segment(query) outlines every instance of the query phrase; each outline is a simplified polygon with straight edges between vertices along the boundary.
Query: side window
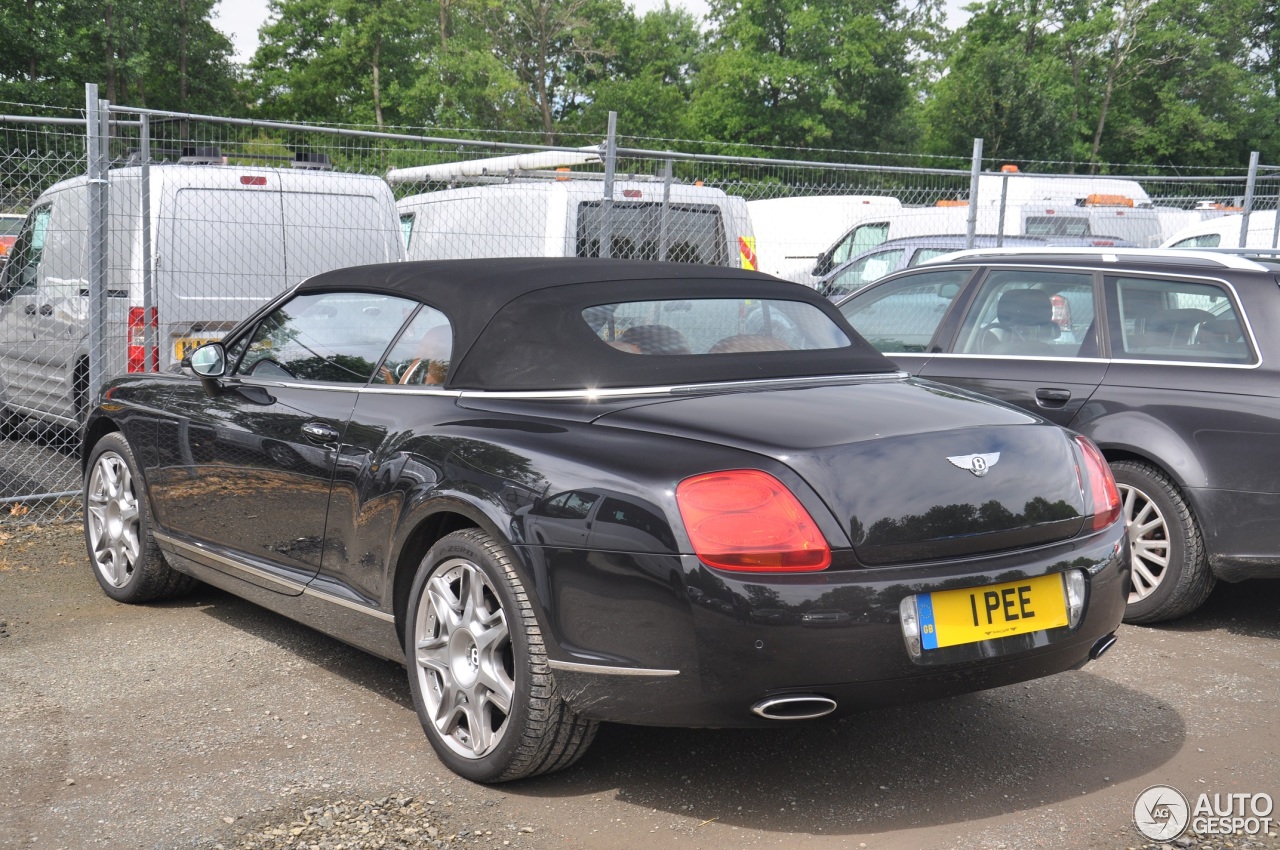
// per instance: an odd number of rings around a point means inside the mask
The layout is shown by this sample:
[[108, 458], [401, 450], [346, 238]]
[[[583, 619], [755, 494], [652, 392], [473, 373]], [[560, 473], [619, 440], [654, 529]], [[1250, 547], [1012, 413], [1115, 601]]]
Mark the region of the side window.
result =
[[1025, 234], [1029, 236], [1058, 237], [1072, 237], [1079, 238], [1091, 236], [1090, 223], [1088, 217], [1056, 216], [1027, 216], [1025, 223]]
[[429, 306], [423, 306], [389, 353], [378, 376], [373, 381], [377, 384], [383, 383], [404, 386], [443, 385], [451, 362], [452, 334], [451, 325], [443, 313]]
[[875, 247], [888, 239], [889, 222], [878, 222], [858, 226], [845, 236], [837, 245], [832, 253], [831, 260], [834, 265], [839, 265], [854, 256]]
[[834, 276], [828, 285], [827, 296], [833, 299], [839, 299], [860, 289], [864, 286], [898, 269], [901, 264], [905, 251], [901, 249], [892, 249], [871, 254], [856, 261]]
[[47, 206], [34, 210], [29, 220], [29, 224], [18, 237], [8, 256], [4, 276], [4, 287], [8, 295], [34, 288], [38, 277], [38, 272], [47, 238], [52, 208]]
[[887, 282], [850, 299], [840, 306], [842, 312], [857, 331], [881, 352], [924, 352], [950, 307], [960, 292], [971, 271], [967, 269], [950, 269], [943, 271], [922, 273]]
[[1121, 359], [1250, 363], [1254, 359], [1244, 325], [1228, 291], [1217, 284], [1150, 278], [1106, 277], [1105, 288], [1109, 311], [1113, 358]]
[[1221, 235], [1217, 233], [1211, 233], [1190, 237], [1179, 241], [1172, 246], [1175, 248], [1218, 248], [1221, 240]]
[[1016, 270], [996, 270], [988, 275], [965, 318], [955, 349], [956, 353], [1060, 357], [1099, 357], [1092, 274]]
[[406, 250], [410, 247], [415, 216], [413, 212], [408, 213], [402, 213], [399, 218], [402, 236]]
[[417, 304], [412, 301], [385, 295], [353, 292], [311, 293], [296, 296], [261, 320], [250, 336], [233, 374], [278, 379], [364, 384], [369, 380], [377, 363]]
[[955, 253], [960, 248], [921, 248], [915, 254], [908, 263], [909, 266], [915, 266], [923, 263], [936, 257], [951, 253]]

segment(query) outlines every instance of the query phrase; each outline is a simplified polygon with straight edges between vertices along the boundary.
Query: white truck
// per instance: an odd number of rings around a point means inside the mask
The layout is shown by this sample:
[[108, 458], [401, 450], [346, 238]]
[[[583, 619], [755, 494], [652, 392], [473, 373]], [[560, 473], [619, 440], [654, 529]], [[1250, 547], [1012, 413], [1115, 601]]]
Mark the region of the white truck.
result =
[[[185, 354], [200, 343], [217, 338], [261, 304], [308, 276], [339, 267], [403, 260], [403, 244], [391, 189], [381, 178], [321, 171], [212, 165], [160, 164], [149, 166], [149, 256], [144, 247], [140, 165], [108, 171], [107, 306], [106, 374], [176, 369]], [[0, 281], [0, 428], [29, 417], [74, 428], [81, 419], [86, 404], [89, 313], [89, 183], [83, 176], [52, 185], [33, 203]]]

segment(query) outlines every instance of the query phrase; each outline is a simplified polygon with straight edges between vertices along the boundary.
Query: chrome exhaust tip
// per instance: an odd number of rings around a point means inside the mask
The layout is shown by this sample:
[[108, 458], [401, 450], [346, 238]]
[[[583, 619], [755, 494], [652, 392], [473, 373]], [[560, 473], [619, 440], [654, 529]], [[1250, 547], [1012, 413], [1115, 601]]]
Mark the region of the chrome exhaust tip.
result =
[[1090, 660], [1096, 660], [1105, 653], [1116, 643], [1117, 639], [1114, 634], [1110, 634], [1098, 640], [1094, 645], [1090, 651]]
[[828, 697], [804, 694], [788, 694], [763, 699], [752, 706], [751, 711], [758, 716], [772, 720], [804, 720], [813, 719], [827, 715], [836, 709], [837, 703]]

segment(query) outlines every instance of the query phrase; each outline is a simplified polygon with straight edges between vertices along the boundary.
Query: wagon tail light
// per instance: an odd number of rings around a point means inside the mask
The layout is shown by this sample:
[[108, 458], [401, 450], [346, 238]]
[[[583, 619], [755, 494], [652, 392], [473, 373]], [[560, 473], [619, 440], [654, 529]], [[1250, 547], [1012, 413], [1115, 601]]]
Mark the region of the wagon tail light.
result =
[[1117, 520], [1121, 511], [1121, 501], [1114, 477], [1108, 464], [1095, 444], [1086, 437], [1076, 435], [1075, 439], [1083, 454], [1084, 462], [1083, 467], [1078, 467], [1081, 488], [1088, 498], [1087, 510], [1092, 511], [1092, 527], [1094, 531], [1101, 530]]
[[831, 553], [829, 545], [814, 521], [796, 497], [776, 478], [760, 470], [730, 470], [695, 476], [682, 481], [676, 488], [676, 501], [695, 553], [702, 562], [723, 570], [754, 572], [799, 572], [823, 570], [831, 564]]
[[[132, 307], [128, 313], [127, 370], [130, 374], [149, 371], [159, 372], [158, 347], [153, 345], [148, 352], [146, 345], [147, 312], [144, 308]], [[150, 308], [149, 325], [153, 329], [158, 328], [157, 312], [155, 308]]]

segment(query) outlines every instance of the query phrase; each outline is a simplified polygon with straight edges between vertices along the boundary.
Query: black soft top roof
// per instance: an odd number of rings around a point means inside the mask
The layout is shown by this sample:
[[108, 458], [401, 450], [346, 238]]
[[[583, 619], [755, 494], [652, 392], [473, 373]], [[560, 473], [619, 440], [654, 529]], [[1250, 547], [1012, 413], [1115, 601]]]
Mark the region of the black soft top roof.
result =
[[[453, 357], [445, 386], [455, 389], [522, 391], [634, 387], [770, 378], [893, 372], [897, 368], [857, 334], [831, 302], [811, 289], [758, 273], [716, 266], [586, 258], [557, 259], [537, 258], [407, 262], [340, 269], [314, 276], [298, 287], [300, 292], [355, 288], [415, 299], [443, 311], [453, 325]], [[629, 301], [720, 297], [797, 301], [815, 305], [851, 339], [851, 346], [837, 349], [709, 355], [636, 356], [604, 345], [581, 316], [584, 308]]]

